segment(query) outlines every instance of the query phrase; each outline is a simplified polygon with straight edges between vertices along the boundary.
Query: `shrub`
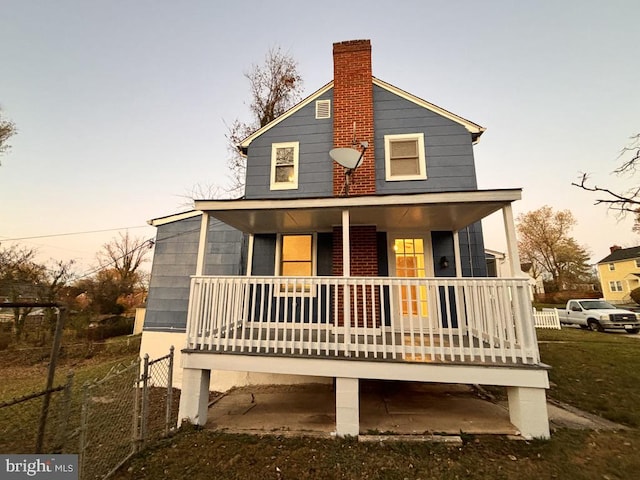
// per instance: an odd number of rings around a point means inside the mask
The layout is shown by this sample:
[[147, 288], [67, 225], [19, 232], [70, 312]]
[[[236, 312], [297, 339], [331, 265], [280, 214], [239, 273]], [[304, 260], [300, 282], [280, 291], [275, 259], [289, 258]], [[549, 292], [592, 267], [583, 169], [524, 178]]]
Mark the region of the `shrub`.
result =
[[536, 294], [535, 297], [536, 302], [548, 304], [565, 304], [568, 300], [580, 298], [601, 298], [601, 292], [594, 291], [592, 290], [588, 291], [566, 290], [567, 291], [549, 292], [542, 294]]
[[6, 350], [9, 346], [10, 345], [12, 340], [12, 336], [10, 332], [9, 333], [5, 332], [1, 332], [0, 335], [0, 350]]
[[640, 287], [638, 287], [630, 292], [630, 296], [631, 298], [635, 303], [640, 305]]
[[99, 322], [90, 324], [87, 333], [87, 338], [92, 341], [98, 341], [113, 337], [124, 335], [128, 335], [133, 332], [134, 318], [128, 317], [115, 316], [107, 318]]

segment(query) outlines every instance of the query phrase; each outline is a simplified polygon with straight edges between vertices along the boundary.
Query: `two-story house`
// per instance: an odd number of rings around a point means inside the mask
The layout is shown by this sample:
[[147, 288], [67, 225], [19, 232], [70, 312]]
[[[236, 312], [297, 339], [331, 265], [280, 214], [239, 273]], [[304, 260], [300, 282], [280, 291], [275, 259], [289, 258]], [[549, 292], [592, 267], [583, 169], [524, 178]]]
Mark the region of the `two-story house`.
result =
[[615, 245], [610, 248], [610, 254], [605, 257], [597, 263], [597, 268], [603, 294], [606, 301], [615, 304], [619, 304], [634, 303], [630, 296], [630, 292], [640, 286], [640, 246], [628, 248], [622, 248]]
[[[481, 126], [372, 76], [370, 41], [358, 40], [333, 44], [334, 79], [282, 115], [242, 141], [239, 147], [246, 157], [246, 195], [239, 200], [197, 200], [193, 212], [156, 219], [157, 239], [141, 351], [153, 356], [164, 354], [172, 343], [182, 351], [177, 376], [182, 386], [179, 417], [202, 425], [206, 420], [209, 388], [223, 390], [237, 384], [319, 381], [335, 382], [337, 435], [359, 435], [359, 379], [498, 385], [507, 387], [511, 422], [527, 437], [549, 437], [546, 403], [547, 367], [540, 362], [527, 277], [520, 278], [519, 260], [511, 203], [521, 198], [521, 189], [478, 190], [473, 150], [484, 130]], [[510, 278], [488, 278], [480, 220], [497, 211], [502, 211], [511, 274]], [[350, 148], [356, 169], [345, 168], [339, 158]]]

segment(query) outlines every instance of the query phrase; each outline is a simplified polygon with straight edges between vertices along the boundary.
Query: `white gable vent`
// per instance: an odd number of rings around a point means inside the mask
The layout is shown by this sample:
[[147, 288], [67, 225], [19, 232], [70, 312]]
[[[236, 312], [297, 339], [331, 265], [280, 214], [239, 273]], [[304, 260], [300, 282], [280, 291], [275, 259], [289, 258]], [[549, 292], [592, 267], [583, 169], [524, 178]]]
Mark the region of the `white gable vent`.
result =
[[316, 107], [316, 119], [326, 119], [331, 118], [331, 113], [330, 100], [317, 100], [315, 105]]

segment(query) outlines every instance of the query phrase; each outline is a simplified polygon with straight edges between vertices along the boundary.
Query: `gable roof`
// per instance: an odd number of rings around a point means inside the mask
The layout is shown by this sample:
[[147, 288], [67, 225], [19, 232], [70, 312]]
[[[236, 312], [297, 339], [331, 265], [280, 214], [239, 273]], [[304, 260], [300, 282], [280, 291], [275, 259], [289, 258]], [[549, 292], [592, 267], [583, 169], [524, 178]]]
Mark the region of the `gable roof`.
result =
[[[472, 140], [474, 144], [478, 142], [479, 138], [486, 129], [479, 125], [434, 104], [420, 98], [375, 77], [372, 77], [372, 84], [375, 85], [431, 111], [459, 124], [466, 128], [472, 134]], [[241, 141], [237, 147], [242, 154], [246, 155], [249, 146], [253, 140], [272, 128], [333, 88], [334, 82], [331, 81], [282, 114]]]
[[190, 218], [201, 215], [203, 213], [198, 210], [193, 210], [189, 211], [165, 216], [146, 221], [149, 225], [157, 227], [163, 225]]
[[631, 259], [640, 258], [640, 246], [636, 246], [628, 248], [616, 250], [598, 262], [598, 264], [605, 263], [610, 263], [618, 261], [626, 260]]
[[380, 87], [405, 99], [457, 123], [466, 128], [472, 135], [473, 142], [477, 143], [481, 134], [487, 129], [445, 109], [418, 97], [395, 86], [374, 77], [373, 78], [373, 84]]
[[247, 152], [247, 149], [252, 141], [301, 109], [325, 93], [333, 87], [333, 81], [331, 81], [304, 99], [276, 118], [247, 137], [237, 146], [240, 152], [245, 156]]

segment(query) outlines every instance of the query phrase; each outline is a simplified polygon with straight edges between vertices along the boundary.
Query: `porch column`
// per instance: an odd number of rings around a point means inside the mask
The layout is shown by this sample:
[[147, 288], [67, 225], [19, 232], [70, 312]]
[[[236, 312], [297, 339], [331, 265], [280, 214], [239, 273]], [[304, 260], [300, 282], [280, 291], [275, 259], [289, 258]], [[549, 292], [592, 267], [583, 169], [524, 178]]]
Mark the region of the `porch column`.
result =
[[183, 373], [178, 418], [178, 424], [186, 420], [193, 424], [202, 426], [206, 424], [207, 419], [210, 377], [210, 370], [184, 368]]
[[507, 244], [507, 249], [509, 257], [510, 272], [513, 277], [520, 275], [521, 270], [520, 267], [520, 259], [518, 249], [515, 226], [513, 216], [511, 204], [503, 206], [503, 218]]
[[[349, 210], [342, 210], [342, 233], [343, 267], [343, 277], [348, 277], [351, 275], [350, 266], [350, 219]], [[343, 323], [345, 331], [344, 338], [346, 350], [346, 356], [351, 356], [350, 347], [351, 333], [350, 335], [351, 323], [350, 315], [351, 311], [350, 302], [351, 298], [349, 285], [345, 284], [343, 287]]]
[[350, 268], [350, 221], [349, 210], [342, 210], [342, 236], [343, 258], [343, 276], [347, 277], [351, 275]]
[[457, 230], [453, 232], [454, 249], [456, 276], [458, 278], [462, 277], [462, 270], [460, 252], [459, 231]]
[[355, 378], [350, 378], [336, 377], [335, 387], [336, 403], [336, 435], [340, 437], [351, 436], [359, 436], [359, 379]]
[[246, 274], [247, 276], [251, 276], [252, 274], [253, 250], [254, 252], [254, 234], [252, 233], [253, 234], [249, 234], [248, 241], [247, 263]]
[[517, 387], [507, 387], [508, 403], [510, 419], [511, 423], [519, 429], [522, 436], [529, 439], [534, 438], [539, 438], [546, 439], [550, 438], [549, 424], [545, 389], [541, 388]]
[[205, 257], [207, 240], [209, 217], [208, 213], [203, 211], [202, 213], [200, 233], [199, 240], [199, 244], [197, 258], [196, 272], [195, 274], [199, 276], [204, 274], [204, 261]]

